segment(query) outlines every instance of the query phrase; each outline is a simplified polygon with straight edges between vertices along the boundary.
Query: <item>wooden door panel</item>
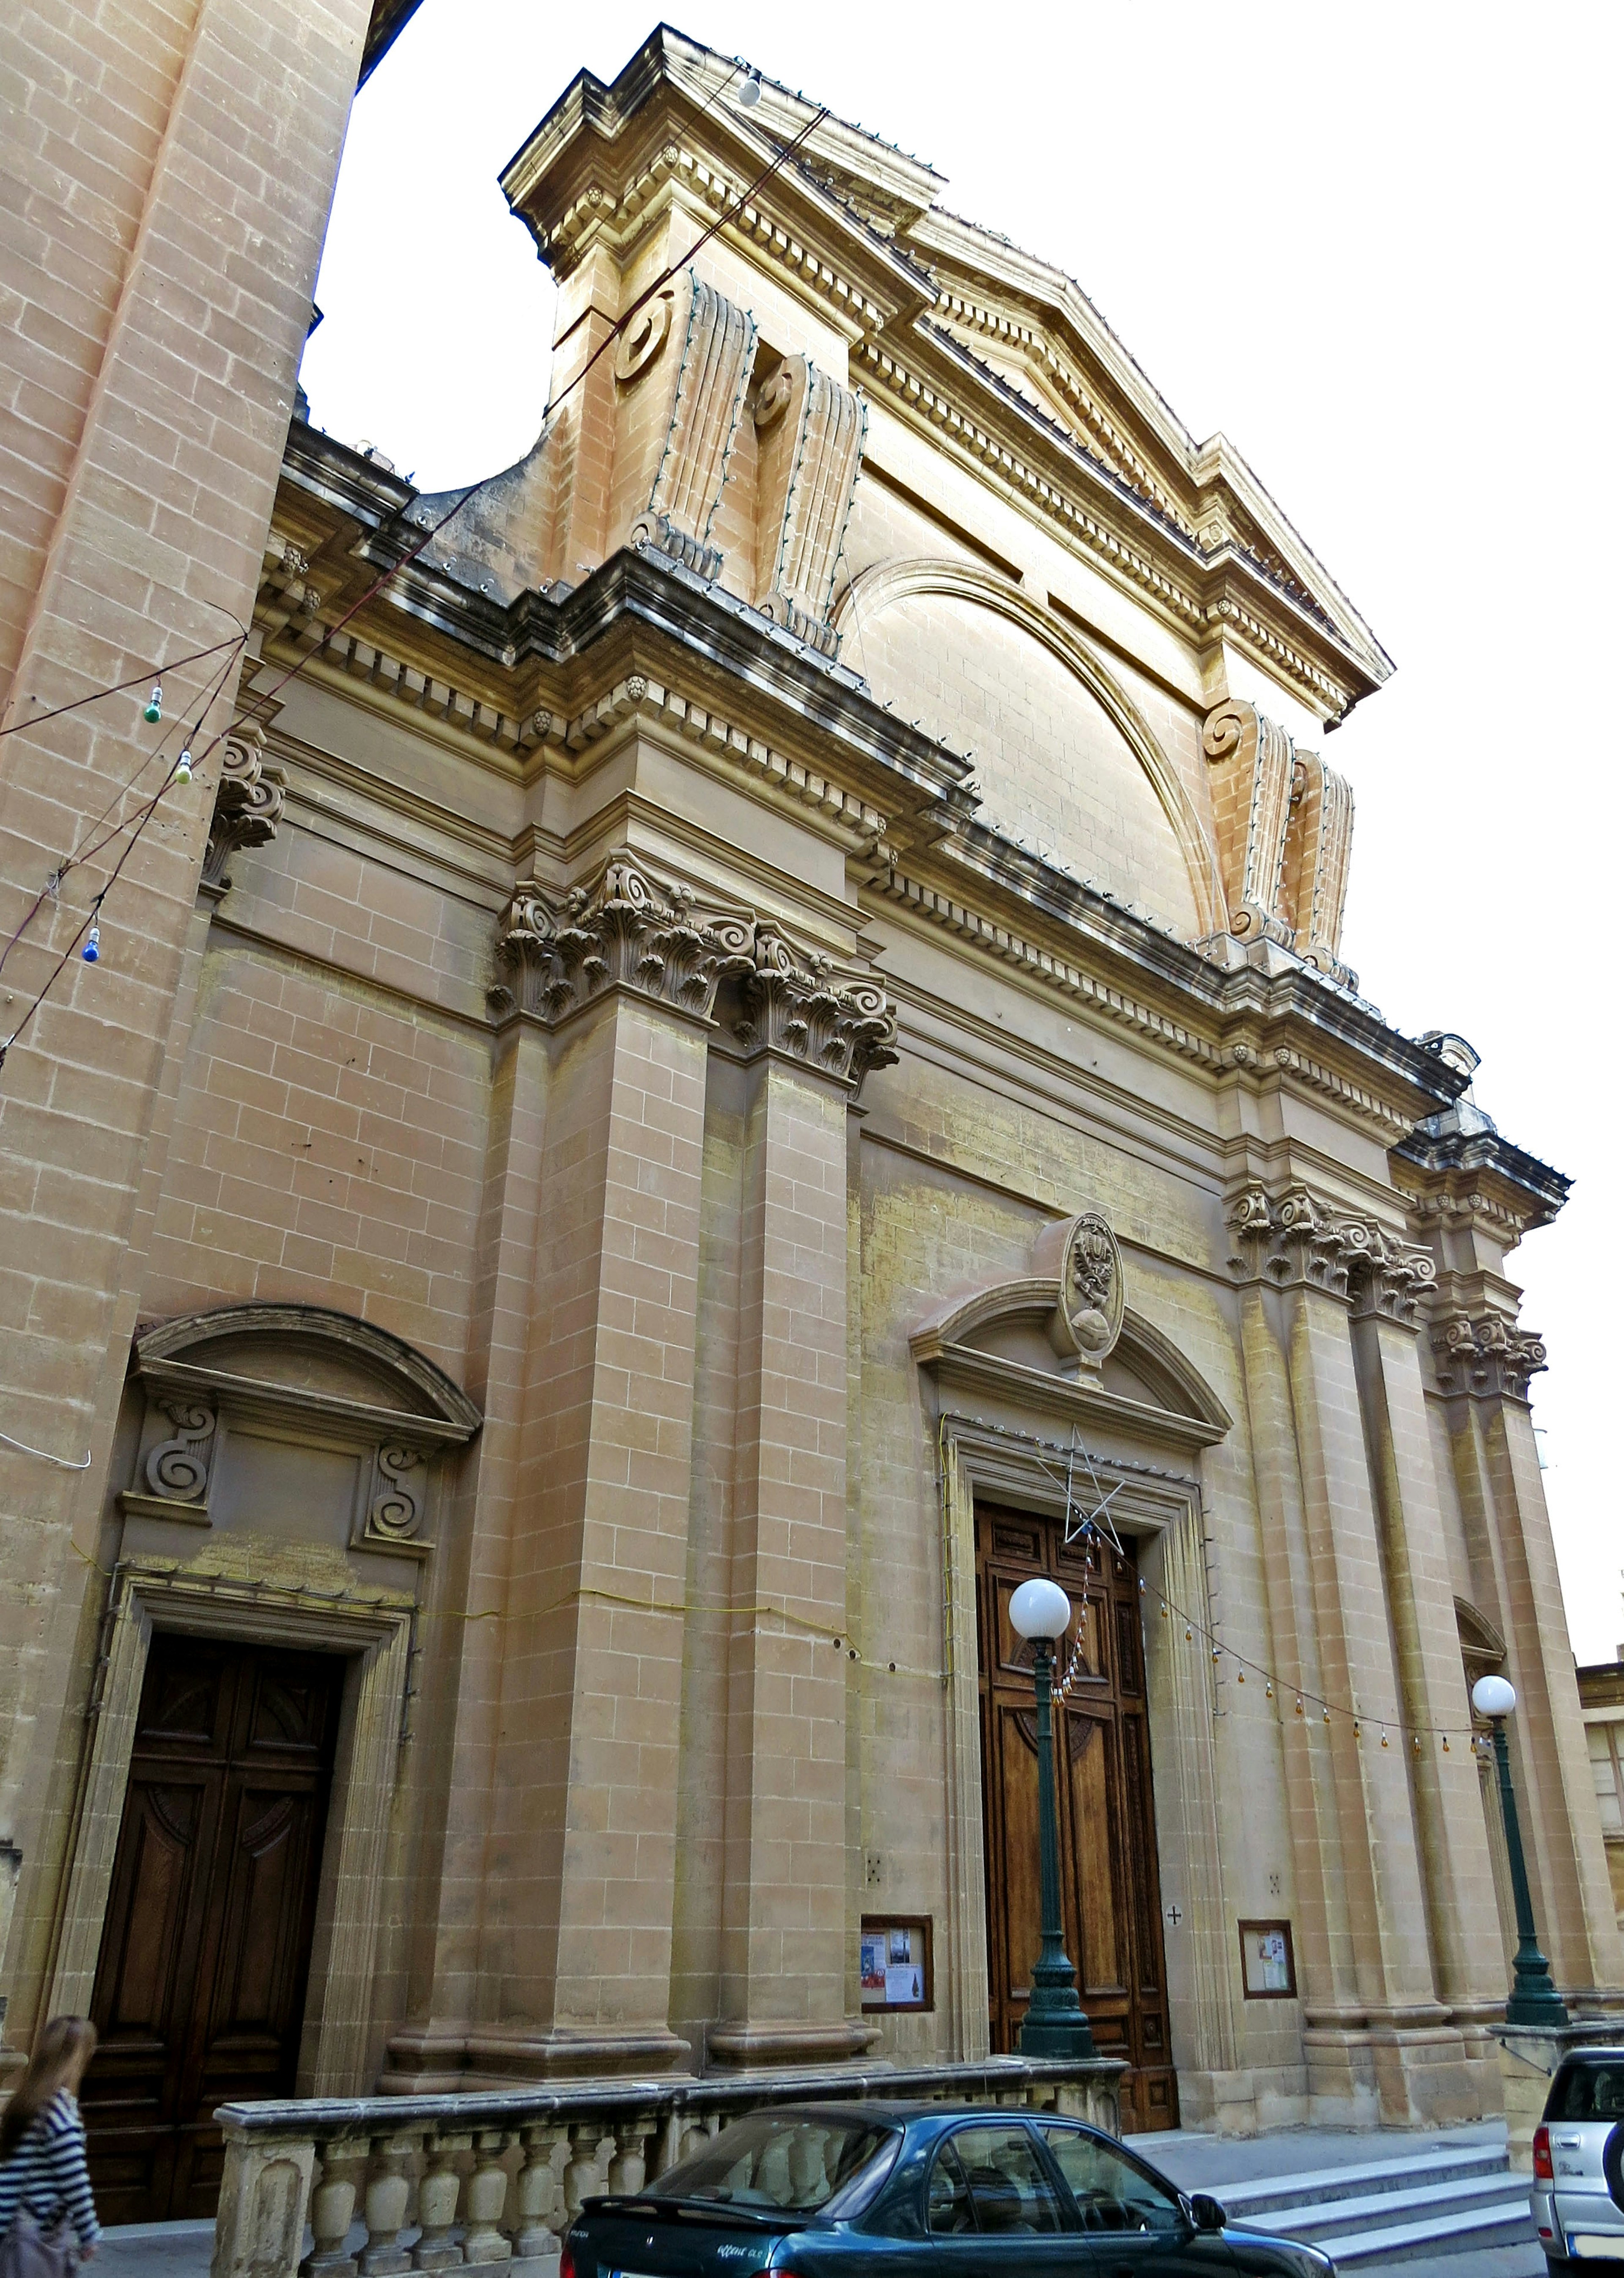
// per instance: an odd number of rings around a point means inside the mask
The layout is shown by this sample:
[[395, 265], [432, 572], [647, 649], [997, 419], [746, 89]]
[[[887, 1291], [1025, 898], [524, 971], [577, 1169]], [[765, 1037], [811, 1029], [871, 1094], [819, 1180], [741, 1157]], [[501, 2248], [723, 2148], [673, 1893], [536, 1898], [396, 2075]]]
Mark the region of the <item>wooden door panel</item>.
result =
[[1054, 1709], [1064, 1934], [1098, 2048], [1131, 2067], [1123, 2080], [1124, 2125], [1150, 2128], [1178, 2125], [1177, 2082], [1170, 2061], [1138, 1577], [1131, 1542], [1122, 1555], [1098, 1542], [1064, 1545], [1059, 1525], [1033, 1515], [977, 1508], [977, 1573], [990, 2025], [994, 2050], [1013, 2048], [1041, 1938], [1033, 1647], [1015, 1635], [1007, 1611], [1014, 1588], [1036, 1573], [1059, 1580], [1080, 1615], [1062, 1647], [1061, 1670], [1070, 1670], [1066, 1699]]
[[1003, 1894], [1005, 1925], [1002, 1948], [1003, 1968], [1001, 1989], [1011, 2015], [1018, 2022], [1029, 2000], [1031, 1971], [1040, 1951], [1041, 1911], [1039, 1847], [1038, 1773], [1034, 1716], [1002, 1701], [995, 1705], [999, 1791], [1003, 1798]]
[[1080, 1912], [1080, 1929], [1071, 1955], [1078, 1966], [1079, 1990], [1086, 2006], [1089, 1997], [1123, 1993], [1121, 1898], [1116, 1874], [1119, 1847], [1119, 1816], [1115, 1793], [1113, 1733], [1108, 1723], [1093, 1716], [1061, 1712], [1058, 1753], [1066, 1765], [1064, 1825], [1071, 1870], [1069, 1879]]
[[149, 2221], [213, 2213], [224, 2160], [212, 2111], [227, 2099], [292, 2094], [296, 2070], [343, 1665], [337, 1658], [161, 1636], [153, 1640], [92, 2007], [103, 2041], [82, 2091], [95, 2185], [104, 2221]]

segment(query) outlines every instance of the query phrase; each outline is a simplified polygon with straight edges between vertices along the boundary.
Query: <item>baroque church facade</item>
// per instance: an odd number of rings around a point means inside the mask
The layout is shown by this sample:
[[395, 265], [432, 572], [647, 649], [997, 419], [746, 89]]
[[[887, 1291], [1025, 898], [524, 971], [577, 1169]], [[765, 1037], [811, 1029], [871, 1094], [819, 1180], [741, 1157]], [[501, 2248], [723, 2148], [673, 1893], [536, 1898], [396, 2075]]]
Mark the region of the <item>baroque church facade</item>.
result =
[[1361, 995], [1340, 939], [1354, 807], [1326, 738], [1391, 669], [1372, 632], [1231, 447], [1192, 439], [1070, 279], [946, 210], [933, 171], [767, 81], [746, 108], [736, 65], [662, 28], [610, 86], [578, 77], [502, 176], [560, 289], [549, 412], [536, 448], [457, 511], [296, 417], [280, 464], [243, 688], [275, 691], [205, 788], [122, 1271], [128, 1317], [107, 1362], [16, 1808], [7, 2045], [61, 2009], [93, 2014], [103, 2042], [87, 2100], [130, 2214], [186, 2213], [209, 2192], [198, 2119], [232, 2096], [474, 2089], [568, 2075], [974, 2056], [1014, 2045], [1037, 1937], [1032, 1663], [1007, 1614], [1021, 1580], [1052, 1574], [1073, 1602], [1056, 1738], [1068, 1952], [1131, 2124], [1437, 2123], [1497, 2111], [1511, 1900], [1468, 1684], [1503, 1669], [1522, 1700], [1513, 1739], [1542, 1935], [1576, 2014], [1624, 2007], [1621, 1954], [1528, 1404], [1544, 1349], [1521, 1321], [1507, 1255], [1567, 1191], [1477, 1108], [1463, 1039], [1402, 1036]]

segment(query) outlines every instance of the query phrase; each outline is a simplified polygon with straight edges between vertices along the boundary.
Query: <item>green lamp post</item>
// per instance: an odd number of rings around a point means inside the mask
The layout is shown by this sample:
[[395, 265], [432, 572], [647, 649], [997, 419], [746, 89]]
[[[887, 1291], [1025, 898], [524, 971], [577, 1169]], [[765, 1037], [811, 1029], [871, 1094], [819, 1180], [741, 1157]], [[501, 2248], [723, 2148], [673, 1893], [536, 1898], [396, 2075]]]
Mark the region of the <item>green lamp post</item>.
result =
[[1491, 1675], [1480, 1679], [1473, 1688], [1472, 1702], [1478, 1713], [1491, 1719], [1519, 1938], [1513, 1966], [1513, 1984], [1505, 2014], [1507, 2024], [1544, 2028], [1564, 2028], [1571, 2022], [1551, 1978], [1547, 1959], [1539, 1947], [1522, 1846], [1506, 1732], [1506, 1719], [1517, 1705], [1515, 1689], [1502, 1677]]
[[1051, 1580], [1033, 1578], [1013, 1592], [1009, 1611], [1015, 1630], [1033, 1645], [1038, 1762], [1041, 1934], [1041, 1954], [1033, 1968], [1027, 2013], [1018, 2030], [1019, 2052], [1029, 2057], [1076, 2060], [1093, 2059], [1096, 2053], [1089, 2022], [1079, 2004], [1074, 1968], [1064, 1950], [1051, 1710], [1054, 1648], [1069, 1626], [1072, 1609], [1064, 1593]]

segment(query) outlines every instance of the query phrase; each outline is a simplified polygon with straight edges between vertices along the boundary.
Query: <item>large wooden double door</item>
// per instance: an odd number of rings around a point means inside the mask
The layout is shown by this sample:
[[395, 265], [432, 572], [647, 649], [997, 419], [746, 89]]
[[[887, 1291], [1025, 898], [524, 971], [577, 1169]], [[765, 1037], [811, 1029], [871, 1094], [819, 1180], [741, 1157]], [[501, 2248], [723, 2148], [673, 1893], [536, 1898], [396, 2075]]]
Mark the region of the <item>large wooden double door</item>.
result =
[[98, 2210], [104, 2223], [145, 2222], [214, 2214], [223, 2160], [212, 2113], [223, 2102], [294, 2093], [344, 1665], [337, 1657], [158, 1633], [152, 1639], [92, 2004], [101, 2043], [80, 2093]]
[[1038, 1782], [1032, 1647], [1012, 1630], [1008, 1604], [1016, 1586], [1042, 1574], [1060, 1583], [1078, 1612], [1059, 1652], [1058, 1678], [1080, 1634], [1081, 1649], [1067, 1699], [1055, 1709], [1056, 1766], [1065, 1948], [1079, 1971], [1079, 1995], [1101, 2053], [1126, 2060], [1122, 2095], [1124, 2128], [1150, 2129], [1178, 2125], [1177, 2086], [1170, 2052], [1137, 1565], [1130, 1537], [1125, 1556], [1100, 1541], [1067, 1548], [1056, 1520], [977, 1503], [977, 1591], [991, 2043], [995, 2052], [1013, 2051], [1040, 1944]]

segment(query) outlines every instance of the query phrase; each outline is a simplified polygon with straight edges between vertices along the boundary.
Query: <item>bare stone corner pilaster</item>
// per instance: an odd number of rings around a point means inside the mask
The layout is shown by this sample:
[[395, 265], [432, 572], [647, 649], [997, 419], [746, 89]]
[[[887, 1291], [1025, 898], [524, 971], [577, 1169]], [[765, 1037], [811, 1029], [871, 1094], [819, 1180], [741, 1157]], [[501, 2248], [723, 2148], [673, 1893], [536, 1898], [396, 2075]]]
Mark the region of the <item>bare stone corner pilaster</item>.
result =
[[749, 1055], [764, 1051], [780, 1052], [858, 1089], [870, 1068], [896, 1063], [896, 1010], [877, 984], [838, 973], [827, 957], [797, 949], [777, 928], [761, 922], [754, 927], [751, 966], [741, 980], [741, 1014], [734, 1032]]
[[1468, 1395], [1477, 1398], [1528, 1400], [1530, 1378], [1548, 1366], [1547, 1350], [1540, 1337], [1497, 1314], [1475, 1318], [1461, 1311], [1432, 1320], [1430, 1339], [1439, 1387], [1447, 1395]]
[[284, 808], [286, 785], [283, 769], [265, 759], [263, 732], [255, 726], [227, 737], [223, 745], [220, 773], [199, 888], [203, 898], [217, 903], [233, 883], [226, 865], [237, 851], [270, 843], [275, 837]]

